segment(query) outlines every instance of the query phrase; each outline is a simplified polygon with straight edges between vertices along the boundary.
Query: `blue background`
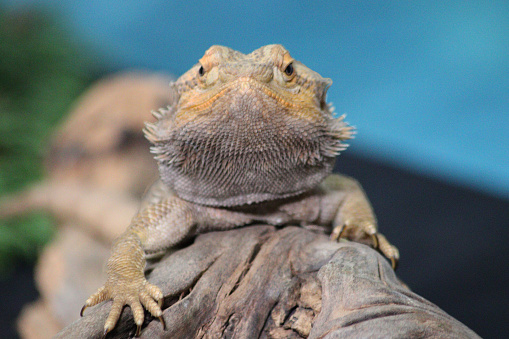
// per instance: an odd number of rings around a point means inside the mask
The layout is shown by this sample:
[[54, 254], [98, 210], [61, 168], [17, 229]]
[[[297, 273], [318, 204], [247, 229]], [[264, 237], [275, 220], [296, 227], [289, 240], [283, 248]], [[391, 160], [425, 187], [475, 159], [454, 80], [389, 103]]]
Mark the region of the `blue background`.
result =
[[236, 1], [144, 1], [134, 0], [112, 1], [0, 0], [11, 9], [35, 3], [63, 15], [72, 32], [86, 41], [113, 69], [136, 68], [162, 70], [179, 75], [195, 64], [211, 44], [222, 44], [247, 53], [265, 44], [281, 42], [299, 60], [322, 75], [333, 79], [334, 83], [329, 92], [329, 100], [335, 103], [337, 113], [348, 115], [348, 121], [359, 129], [351, 148], [356, 153], [392, 165], [507, 198], [509, 191], [509, 1], [390, 1], [309, 2], [305, 1], [259, 1], [252, 3]]

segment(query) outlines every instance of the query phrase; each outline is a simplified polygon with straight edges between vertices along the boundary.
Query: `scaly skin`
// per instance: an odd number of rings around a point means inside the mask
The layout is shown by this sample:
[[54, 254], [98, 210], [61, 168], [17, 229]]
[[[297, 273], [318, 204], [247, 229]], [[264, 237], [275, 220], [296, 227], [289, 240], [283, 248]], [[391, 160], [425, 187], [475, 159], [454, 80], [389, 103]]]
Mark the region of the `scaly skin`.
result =
[[246, 55], [223, 46], [212, 46], [199, 62], [171, 85], [171, 106], [154, 113], [158, 121], [154, 124], [148, 124], [145, 133], [153, 145], [152, 150], [158, 162], [161, 178], [149, 191], [138, 214], [125, 232], [115, 243], [108, 264], [108, 278], [106, 284], [87, 300], [83, 309], [113, 298], [113, 305], [104, 327], [105, 335], [114, 327], [125, 304], [131, 307], [139, 335], [144, 316], [143, 307], [163, 322], [161, 306], [163, 296], [159, 288], [148, 283], [144, 276], [145, 254], [163, 251], [194, 235], [209, 231], [230, 229], [256, 222], [278, 225], [293, 224], [331, 226], [331, 238], [337, 240], [342, 237], [365, 243], [379, 249], [396, 266], [399, 251], [378, 232], [375, 215], [360, 185], [353, 178], [330, 174], [337, 155], [348, 146], [342, 142], [352, 137], [353, 129], [340, 117], [334, 119], [331, 107], [325, 100], [327, 88], [333, 83], [297, 61], [280, 45], [268, 45]]

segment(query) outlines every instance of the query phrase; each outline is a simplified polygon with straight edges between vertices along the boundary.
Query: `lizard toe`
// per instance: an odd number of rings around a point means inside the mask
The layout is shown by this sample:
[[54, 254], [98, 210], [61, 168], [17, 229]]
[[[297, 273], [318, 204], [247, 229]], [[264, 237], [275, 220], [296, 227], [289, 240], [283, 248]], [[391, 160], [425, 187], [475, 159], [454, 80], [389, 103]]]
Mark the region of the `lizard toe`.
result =
[[155, 300], [159, 302], [160, 301], [163, 299], [163, 294], [159, 287], [156, 286], [147, 282], [145, 288], [146, 292]]
[[81, 318], [84, 314], [84, 311], [89, 307], [94, 306], [98, 304], [103, 301], [107, 300], [110, 296], [108, 291], [104, 286], [100, 288], [99, 287], [98, 291], [88, 298], [80, 311], [80, 314]]
[[110, 312], [104, 326], [104, 335], [105, 335], [112, 330], [115, 326], [119, 318], [125, 303], [123, 300], [116, 298], [118, 299], [114, 299]]
[[389, 243], [389, 242], [383, 234], [379, 233], [377, 235], [379, 243], [379, 247], [378, 248], [382, 254], [386, 257], [391, 261], [391, 265], [394, 270], [397, 268], [399, 261], [399, 251], [396, 247]]
[[345, 230], [346, 226], [347, 225], [343, 224], [335, 227], [334, 228], [330, 236], [331, 240], [338, 241], [341, 237]]
[[133, 314], [134, 320], [135, 323], [137, 327], [136, 334], [135, 336], [137, 337], [140, 335], [141, 327], [143, 323], [144, 319], [144, 310], [141, 303], [139, 301], [135, 301], [130, 304], [131, 310]]
[[162, 313], [162, 311], [160, 307], [150, 295], [146, 292], [141, 292], [139, 296], [141, 304], [155, 317], [160, 317]]

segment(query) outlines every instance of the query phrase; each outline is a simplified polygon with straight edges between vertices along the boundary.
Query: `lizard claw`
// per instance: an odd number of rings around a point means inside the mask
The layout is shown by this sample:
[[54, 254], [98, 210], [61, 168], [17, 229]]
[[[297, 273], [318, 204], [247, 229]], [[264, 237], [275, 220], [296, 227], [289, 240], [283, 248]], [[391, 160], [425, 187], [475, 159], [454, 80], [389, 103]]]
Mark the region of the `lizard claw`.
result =
[[379, 247], [379, 242], [378, 238], [377, 233], [372, 233], [374, 234], [370, 234], [373, 242], [373, 248], [378, 249]]
[[80, 317], [83, 317], [85, 309], [87, 308], [87, 305], [84, 305], [81, 309], [80, 313]]
[[105, 300], [113, 299], [113, 303], [110, 311], [105, 323], [103, 337], [104, 337], [114, 328], [120, 317], [124, 305], [130, 306], [136, 326], [136, 338], [140, 335], [145, 313], [144, 307], [155, 317], [157, 317], [161, 322], [165, 330], [166, 325], [162, 316], [162, 312], [161, 308], [163, 295], [158, 287], [149, 283], [144, 279], [139, 280], [125, 281], [109, 281], [87, 300], [80, 313], [81, 316], [87, 307], [93, 306]]
[[164, 318], [161, 316], [158, 317], [158, 318], [160, 322], [161, 322], [163, 326], [163, 330], [166, 330], [166, 324]]
[[385, 237], [383, 234], [377, 233], [378, 240], [379, 242], [379, 246], [378, 248], [382, 254], [390, 260], [393, 270], [396, 270], [399, 262], [399, 252], [397, 248], [391, 244], [389, 242]]
[[376, 224], [371, 222], [365, 222], [362, 220], [350, 220], [350, 221], [335, 227], [330, 235], [331, 239], [338, 241], [343, 236], [352, 240], [364, 239], [368, 235], [371, 239], [371, 246], [375, 249], [379, 250], [383, 255], [391, 261], [391, 265], [394, 270], [398, 267], [399, 253], [397, 248], [390, 244], [383, 234], [377, 232]]
[[342, 225], [335, 227], [332, 232], [330, 236], [331, 240], [338, 241], [340, 241], [339, 240], [344, 232], [346, 226], [347, 225], [343, 224]]
[[395, 270], [396, 270], [398, 266], [399, 261], [396, 259], [392, 257], [390, 258], [391, 262], [391, 265], [394, 271]]

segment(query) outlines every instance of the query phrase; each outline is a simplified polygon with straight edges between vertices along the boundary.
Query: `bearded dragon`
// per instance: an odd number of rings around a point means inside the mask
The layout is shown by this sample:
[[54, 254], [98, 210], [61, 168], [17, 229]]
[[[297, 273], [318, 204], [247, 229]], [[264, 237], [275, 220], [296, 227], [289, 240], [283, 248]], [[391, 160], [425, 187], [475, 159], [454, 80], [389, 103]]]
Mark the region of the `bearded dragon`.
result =
[[369, 244], [390, 259], [394, 268], [399, 258], [398, 252], [377, 229], [377, 222], [371, 206], [358, 181], [346, 176], [331, 174], [337, 155], [348, 146], [344, 142], [353, 137], [353, 128], [346, 123], [343, 116], [335, 117], [332, 106], [326, 102], [326, 93], [332, 81], [321, 76], [290, 56], [289, 52], [280, 45], [268, 45], [246, 54], [221, 46], [212, 46], [194, 66], [170, 86], [170, 105], [154, 113], [156, 123], [147, 123], [144, 131], [159, 167], [160, 179], [148, 192], [140, 210], [127, 229], [115, 242], [107, 266], [107, 283], [86, 301], [82, 310], [106, 300], [114, 300], [104, 327], [105, 336], [116, 325], [124, 305], [130, 305], [139, 336], [144, 317], [144, 307], [164, 324], [161, 307], [163, 295], [160, 289], [147, 281], [144, 275], [146, 255], [163, 251], [202, 232], [231, 229], [256, 222], [274, 225], [296, 224], [330, 226], [332, 240], [344, 238]]

